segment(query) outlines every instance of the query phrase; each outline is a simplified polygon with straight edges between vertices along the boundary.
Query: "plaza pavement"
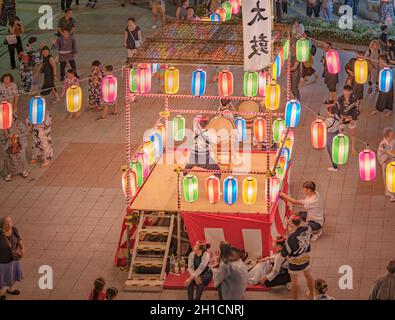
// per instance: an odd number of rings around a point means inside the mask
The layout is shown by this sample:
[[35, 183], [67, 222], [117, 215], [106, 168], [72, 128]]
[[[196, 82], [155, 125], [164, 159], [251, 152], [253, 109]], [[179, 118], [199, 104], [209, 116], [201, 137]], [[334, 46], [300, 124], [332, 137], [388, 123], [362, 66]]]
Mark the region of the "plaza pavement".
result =
[[[25, 277], [20, 286], [22, 293], [17, 299], [85, 299], [96, 277], [103, 276], [106, 280], [106, 285], [121, 287], [128, 275], [112, 265], [124, 213], [125, 200], [120, 187], [120, 168], [124, 160], [124, 113], [123, 102], [119, 103], [121, 116], [99, 123], [94, 121], [97, 114], [85, 111], [78, 120], [65, 119], [67, 114], [64, 101], [49, 107], [53, 117], [53, 138], [55, 159], [49, 168], [43, 169], [29, 165], [30, 176], [25, 180], [18, 176], [9, 183], [0, 180], [0, 215], [10, 215], [19, 229], [26, 246], [26, 256], [22, 261]], [[383, 195], [384, 191], [381, 171], [375, 183], [362, 183], [358, 176], [357, 157], [351, 156], [348, 164], [337, 173], [328, 173], [329, 159], [325, 151], [315, 151], [310, 147], [309, 127], [314, 115], [303, 109], [301, 123], [296, 132], [296, 143], [292, 162], [291, 189], [294, 196], [301, 196], [301, 185], [304, 180], [311, 179], [316, 181], [325, 202], [326, 222], [324, 234], [312, 247], [314, 277], [323, 277], [329, 284], [330, 294], [338, 299], [367, 299], [372, 282], [377, 276], [384, 272], [387, 261], [395, 256], [395, 204], [391, 204]], [[128, 16], [135, 16], [145, 35], [150, 32], [151, 18], [147, 8], [129, 7], [123, 9], [116, 3], [106, 3], [93, 10], [82, 8], [74, 11], [77, 22], [77, 41], [80, 51], [77, 61], [82, 78], [87, 77], [92, 60], [98, 59], [104, 64], [122, 65], [125, 59], [125, 51], [122, 46], [123, 29]], [[144, 131], [154, 123], [162, 106], [162, 101], [139, 99], [132, 109], [132, 145], [140, 143]], [[369, 116], [369, 111], [374, 107], [375, 99], [365, 99], [362, 105], [362, 112], [358, 125], [358, 136], [376, 147], [381, 138], [382, 129], [390, 124], [391, 119], [381, 115]], [[316, 83], [302, 88], [302, 100], [318, 113], [325, 95], [322, 78]], [[125, 293], [120, 290], [119, 299], [186, 299], [186, 292], [165, 290], [161, 293]], [[54, 290], [40, 290], [37, 285], [39, 276], [38, 269], [41, 265], [51, 265], [54, 270]], [[341, 265], [350, 265], [354, 272], [353, 290], [340, 290], [337, 284], [339, 277], [338, 270]], [[246, 292], [247, 299], [284, 299], [290, 297], [288, 290], [277, 289], [270, 292]], [[21, 97], [19, 108], [20, 117], [26, 118], [28, 97]], [[202, 104], [195, 100], [187, 105], [192, 108], [212, 108], [214, 103], [206, 102]], [[241, 95], [241, 69], [235, 71], [235, 89]], [[48, 41], [54, 33], [39, 31], [39, 41]], [[0, 59], [1, 72], [7, 71], [8, 57], [3, 55]], [[192, 68], [182, 67], [181, 79], [191, 72]], [[204, 299], [216, 298], [215, 292], [205, 292]], [[209, 84], [208, 93], [215, 94], [216, 84]], [[189, 91], [189, 81], [182, 81], [182, 90]], [[187, 102], [178, 102], [173, 105], [185, 107]], [[301, 280], [301, 297], [306, 287]], [[82, 88], [86, 95], [86, 81], [82, 81]], [[317, 60], [316, 65], [319, 74], [321, 69]], [[320, 50], [316, 56], [316, 61], [321, 55]], [[366, 146], [358, 145], [359, 151]], [[119, 96], [123, 96], [123, 85]], [[342, 53], [342, 62], [346, 59]]]

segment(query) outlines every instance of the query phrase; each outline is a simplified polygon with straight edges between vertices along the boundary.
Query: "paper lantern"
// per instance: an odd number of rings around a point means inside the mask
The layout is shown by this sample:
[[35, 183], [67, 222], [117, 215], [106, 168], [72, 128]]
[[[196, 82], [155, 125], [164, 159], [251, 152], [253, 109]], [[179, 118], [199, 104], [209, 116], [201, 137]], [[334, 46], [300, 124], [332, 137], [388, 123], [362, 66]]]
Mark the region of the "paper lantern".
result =
[[286, 128], [285, 121], [285, 120], [281, 118], [278, 118], [274, 120], [272, 125], [273, 141], [277, 143], [280, 141], [281, 135], [285, 128]]
[[240, 0], [232, 0], [230, 1], [232, 5], [232, 14], [237, 15], [240, 11]]
[[258, 93], [258, 82], [259, 84], [258, 77], [259, 79], [258, 74], [257, 72], [251, 72], [248, 71], [244, 72], [244, 83], [243, 87], [244, 91], [244, 95], [248, 97], [253, 97], [257, 95]]
[[147, 141], [145, 141], [142, 148], [143, 148], [145, 154], [146, 153], [148, 157], [147, 159], [149, 167], [155, 163], [155, 150], [154, 143], [150, 140]]
[[[272, 176], [274, 177], [269, 177], [269, 184], [266, 184], [266, 199], [268, 194], [269, 195], [269, 199], [266, 200], [270, 202], [271, 203], [275, 203], [278, 201], [280, 190], [281, 183], [279, 178], [276, 176]], [[267, 189], [267, 188], [269, 187], [269, 193]]]
[[184, 139], [185, 135], [185, 118], [180, 115], [177, 115], [173, 120], [173, 132], [174, 140], [177, 141], [181, 141]]
[[153, 143], [154, 147], [155, 158], [158, 160], [162, 155], [163, 149], [162, 137], [161, 136], [158, 132], [154, 132], [149, 136], [149, 140]]
[[160, 123], [156, 126], [156, 130], [161, 136], [162, 140], [162, 144], [163, 148], [165, 148], [167, 144], [167, 132], [166, 125], [162, 123]]
[[144, 179], [143, 171], [143, 167], [141, 162], [137, 160], [132, 160], [130, 163], [130, 167], [131, 171], [135, 173], [136, 177], [136, 181], [137, 187], [138, 187], [142, 186]]
[[220, 16], [220, 21], [225, 22], [226, 20], [226, 11], [222, 8], [220, 8], [216, 10], [216, 14], [217, 12]]
[[82, 91], [80, 87], [75, 85], [72, 85], [67, 89], [66, 94], [66, 103], [68, 112], [72, 113], [80, 111], [82, 103]]
[[339, 55], [338, 51], [334, 49], [330, 49], [330, 50], [326, 52], [326, 62], [327, 68], [329, 73], [334, 74], [340, 73], [339, 72], [341, 67]]
[[267, 73], [264, 71], [260, 71], [258, 77], [258, 88], [259, 94], [262, 98], [263, 97], [265, 96], [265, 91], [267, 84]]
[[294, 142], [294, 140], [292, 138], [288, 137], [287, 137], [285, 141], [284, 147], [285, 147], [290, 151], [288, 152], [292, 153]]
[[143, 66], [145, 67], [139, 67], [137, 71], [137, 89], [139, 93], [149, 93], [151, 89], [151, 81], [152, 77], [150, 68]]
[[284, 61], [288, 59], [289, 58], [289, 54], [290, 44], [289, 40], [285, 40], [287, 41], [285, 42], [283, 47], [284, 51], [283, 54]]
[[307, 62], [309, 58], [310, 52], [310, 42], [308, 39], [304, 38], [301, 38], [297, 40], [296, 45], [296, 58], [298, 62]]
[[179, 89], [179, 70], [176, 68], [172, 66], [165, 70], [164, 79], [165, 90], [166, 94], [177, 94], [177, 93]]
[[281, 156], [279, 157], [278, 166], [283, 169], [284, 172], [286, 172], [288, 168], [288, 162], [286, 157], [285, 156]]
[[137, 68], [131, 68], [129, 72], [129, 91], [132, 93], [136, 93], [138, 92], [137, 85]]
[[218, 79], [219, 96], [231, 96], [233, 93], [233, 75], [231, 71], [227, 70], [222, 70], [219, 74]]
[[332, 159], [335, 164], [339, 165], [343, 165], [347, 162], [348, 158], [349, 148], [349, 138], [343, 134], [339, 134], [334, 137], [332, 147]]
[[284, 169], [279, 166], [277, 166], [275, 170], [276, 176], [279, 180], [280, 182], [280, 188], [281, 188], [285, 175], [285, 173]]
[[129, 189], [127, 187], [127, 181], [128, 173], [126, 170], [122, 175], [122, 187], [125, 198], [126, 196], [127, 198], [128, 194], [133, 197], [137, 194], [137, 189], [136, 176], [135, 172], [131, 171], [129, 171], [130, 182]]
[[266, 109], [273, 111], [278, 109], [279, 108], [280, 100], [280, 86], [275, 82], [273, 82], [265, 87], [265, 105]]
[[379, 90], [382, 92], [389, 92], [391, 89], [392, 91], [393, 83], [393, 71], [389, 68], [384, 68], [380, 70], [379, 77]]
[[272, 80], [277, 80], [281, 73], [281, 68], [282, 62], [281, 64], [281, 59], [280, 55], [277, 55], [274, 61], [271, 66], [271, 76]]
[[285, 48], [281, 47], [278, 55], [279, 56], [280, 68], [280, 74], [277, 76], [280, 76], [281, 72], [282, 69], [285, 61], [284, 56], [284, 49]]
[[285, 122], [287, 127], [294, 128], [299, 125], [300, 119], [301, 105], [299, 101], [293, 99], [289, 101], [288, 101], [286, 105], [285, 116]]
[[198, 198], [198, 180], [196, 176], [191, 174], [189, 174], [184, 177], [183, 182], [183, 187], [184, 197], [185, 201], [189, 202], [193, 202], [197, 200]]
[[285, 147], [280, 150], [279, 148], [276, 155], [278, 156], [280, 153], [280, 156], [284, 156], [287, 160], [288, 163], [291, 159], [291, 153], [289, 149]]
[[[102, 99], [104, 103], [112, 104], [113, 103], [117, 100], [117, 78], [111, 75], [106, 75], [102, 80], [102, 88], [101, 86], [102, 92]], [[137, 90], [139, 89], [138, 86], [138, 79], [137, 82]]]
[[40, 96], [36, 96], [36, 97], [31, 98], [29, 105], [29, 121], [31, 124], [38, 125], [43, 123], [45, 118], [46, 103], [44, 98]]
[[359, 169], [360, 177], [362, 181], [372, 181], [375, 179], [376, 175], [376, 157], [374, 152], [369, 149], [363, 149], [359, 154]]
[[236, 128], [236, 131], [237, 141], [240, 142], [244, 141], [246, 136], [246, 120], [243, 118], [239, 116], [236, 116], [234, 120]]
[[256, 202], [257, 194], [257, 180], [252, 177], [248, 177], [243, 180], [243, 192], [242, 190], [243, 198], [243, 202], [248, 205], [252, 205]]
[[206, 197], [209, 203], [213, 204], [219, 201], [220, 195], [220, 181], [216, 176], [212, 175], [208, 177], [207, 177], [205, 181], [205, 185]]
[[234, 204], [237, 200], [238, 194], [238, 185], [237, 180], [234, 176], [229, 176], [224, 180], [223, 185], [223, 190], [224, 202], [229, 205], [230, 205]]
[[213, 22], [220, 22], [221, 20], [221, 16], [220, 14], [215, 12], [215, 13], [210, 14], [210, 20]]
[[2, 101], [0, 105], [0, 129], [1, 129], [5, 130], [10, 128], [12, 124], [13, 118], [13, 112], [12, 105], [7, 101]]
[[363, 84], [367, 82], [368, 78], [368, 64], [366, 60], [364, 59], [358, 59], [355, 61], [354, 68], [354, 74], [356, 83], [361, 84]]
[[312, 123], [310, 127], [310, 132], [311, 144], [313, 148], [317, 149], [321, 149], [326, 147], [327, 141], [327, 127], [326, 122], [320, 119], [315, 119]]
[[138, 152], [137, 160], [142, 163], [143, 175], [144, 178], [148, 177], [149, 173], [149, 169], [148, 154], [144, 152], [144, 150], [143, 149]]
[[392, 193], [395, 193], [395, 161], [391, 161], [393, 162], [388, 163], [386, 167], [386, 186], [388, 191]]
[[258, 117], [254, 120], [253, 124], [253, 128], [254, 138], [256, 142], [261, 143], [265, 141], [266, 139], [267, 130], [266, 127], [266, 122], [262, 117]]
[[152, 63], [151, 66], [151, 73], [154, 74], [158, 72], [160, 68], [160, 64], [158, 63]]
[[201, 69], [196, 69], [196, 70], [192, 72], [192, 79], [191, 83], [192, 95], [196, 96], [200, 96], [204, 95], [206, 86], [206, 80], [207, 76], [205, 71]]
[[222, 3], [222, 8], [224, 9], [225, 13], [225, 20], [227, 21], [231, 19], [232, 15], [232, 4], [228, 1], [226, 1]]

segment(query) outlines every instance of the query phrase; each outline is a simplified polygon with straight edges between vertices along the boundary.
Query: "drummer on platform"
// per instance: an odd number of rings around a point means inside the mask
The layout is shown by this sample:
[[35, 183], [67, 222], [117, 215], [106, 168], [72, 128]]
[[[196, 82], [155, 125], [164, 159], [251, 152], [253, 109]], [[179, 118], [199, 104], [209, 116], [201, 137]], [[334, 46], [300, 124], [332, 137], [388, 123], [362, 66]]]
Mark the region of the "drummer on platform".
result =
[[[192, 169], [196, 167], [202, 168], [208, 170], [220, 170], [220, 168], [213, 158], [210, 155], [210, 143], [217, 144], [217, 138], [214, 134], [209, 132], [207, 128], [209, 121], [207, 117], [200, 117], [194, 133], [194, 144], [191, 149], [189, 159], [187, 164], [184, 169], [184, 174], [186, 174], [186, 170]], [[221, 175], [220, 173], [213, 174], [220, 179]]]

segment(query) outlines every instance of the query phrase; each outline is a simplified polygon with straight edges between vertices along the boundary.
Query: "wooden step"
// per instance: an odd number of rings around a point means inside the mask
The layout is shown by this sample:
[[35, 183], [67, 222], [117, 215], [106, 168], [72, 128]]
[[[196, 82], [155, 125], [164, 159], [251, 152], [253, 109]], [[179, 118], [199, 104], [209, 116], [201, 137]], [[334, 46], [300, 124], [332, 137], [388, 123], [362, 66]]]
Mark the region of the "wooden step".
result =
[[138, 256], [135, 260], [134, 267], [161, 267], [163, 264], [163, 257], [157, 258], [144, 257]]
[[137, 251], [157, 251], [162, 252], [166, 250], [166, 242], [154, 242], [144, 241], [140, 241], [137, 246]]
[[141, 291], [146, 292], [160, 292], [163, 290], [163, 286], [164, 280], [156, 279], [157, 280], [149, 279], [131, 279], [126, 281], [124, 285], [124, 290], [127, 291], [137, 292]]
[[158, 234], [168, 235], [169, 233], [169, 227], [167, 226], [143, 226], [143, 228], [141, 231], [141, 233], [149, 234], [154, 235]]
[[144, 274], [132, 273], [131, 276], [132, 277], [127, 279], [130, 280], [153, 280], [151, 281], [161, 280], [160, 277], [162, 275], [158, 274]]

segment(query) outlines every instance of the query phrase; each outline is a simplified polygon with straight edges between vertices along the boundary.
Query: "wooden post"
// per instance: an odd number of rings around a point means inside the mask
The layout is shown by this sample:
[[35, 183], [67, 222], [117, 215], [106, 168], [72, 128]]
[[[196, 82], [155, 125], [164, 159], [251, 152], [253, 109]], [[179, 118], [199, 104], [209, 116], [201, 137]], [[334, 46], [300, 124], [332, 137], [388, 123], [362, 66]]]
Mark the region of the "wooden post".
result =
[[177, 215], [177, 258], [180, 259], [181, 257], [181, 217], [180, 213], [181, 209], [181, 179], [182, 171], [181, 167], [176, 168], [177, 178], [177, 196], [178, 194], [177, 201], [177, 210], [178, 208]]

